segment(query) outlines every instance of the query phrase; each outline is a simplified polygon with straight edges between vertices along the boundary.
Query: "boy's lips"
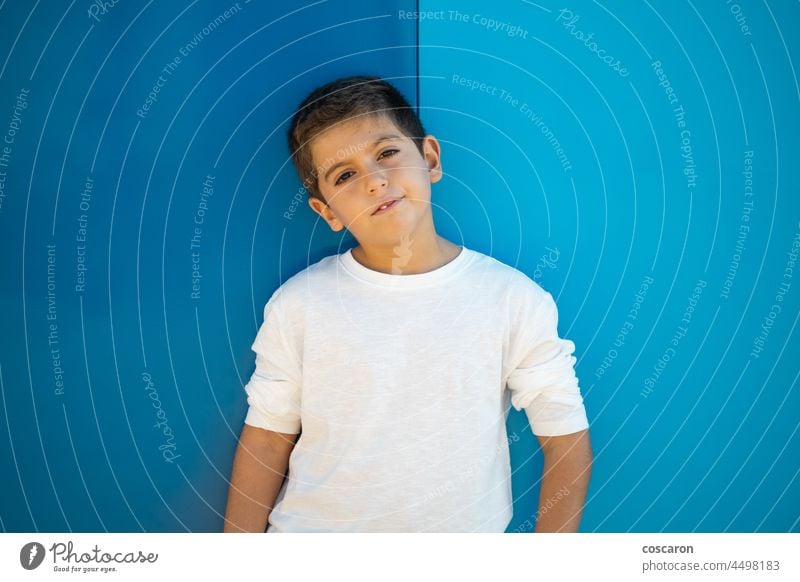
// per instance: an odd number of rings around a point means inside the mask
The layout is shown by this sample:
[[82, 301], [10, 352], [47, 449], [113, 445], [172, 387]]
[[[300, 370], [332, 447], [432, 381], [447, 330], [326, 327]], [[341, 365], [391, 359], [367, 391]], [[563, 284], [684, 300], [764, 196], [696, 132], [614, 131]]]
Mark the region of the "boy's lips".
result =
[[[387, 212], [396, 207], [399, 202], [404, 198], [400, 197], [398, 198], [392, 198], [384, 200], [377, 204], [372, 214], [373, 216]], [[388, 205], [384, 208], [380, 208], [385, 205]]]

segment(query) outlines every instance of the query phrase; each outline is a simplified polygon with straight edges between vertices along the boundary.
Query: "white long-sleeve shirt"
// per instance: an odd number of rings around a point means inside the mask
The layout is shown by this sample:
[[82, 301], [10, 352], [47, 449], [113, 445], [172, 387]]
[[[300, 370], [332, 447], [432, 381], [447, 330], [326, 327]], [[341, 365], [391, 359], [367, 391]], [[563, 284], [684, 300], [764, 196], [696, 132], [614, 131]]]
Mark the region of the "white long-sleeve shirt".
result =
[[526, 412], [534, 435], [566, 435], [589, 427], [574, 368], [574, 342], [557, 337], [557, 310], [552, 296], [523, 273], [484, 254], [463, 247], [459, 255], [444, 266], [423, 274], [397, 275], [374, 271], [358, 263], [349, 251], [324, 258], [286, 281], [271, 297], [264, 310], [264, 319], [252, 347], [256, 354], [256, 369], [245, 388], [249, 407], [244, 423], [271, 431], [301, 435], [289, 459], [289, 471], [269, 520], [268, 532], [504, 532], [512, 516], [511, 478], [505, 421], [511, 405]]

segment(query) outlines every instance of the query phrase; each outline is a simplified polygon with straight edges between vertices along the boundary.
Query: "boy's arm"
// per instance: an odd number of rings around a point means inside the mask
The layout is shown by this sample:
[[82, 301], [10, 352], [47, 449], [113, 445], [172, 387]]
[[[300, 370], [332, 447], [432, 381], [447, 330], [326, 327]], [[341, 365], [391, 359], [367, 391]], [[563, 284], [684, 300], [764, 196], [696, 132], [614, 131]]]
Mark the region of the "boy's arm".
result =
[[234, 459], [223, 532], [264, 532], [272, 509], [283, 482], [291, 452], [299, 435], [274, 432], [244, 424]]
[[556, 436], [537, 436], [544, 454], [544, 465], [535, 532], [577, 532], [580, 522], [591, 473], [592, 453], [588, 429], [571, 434]]

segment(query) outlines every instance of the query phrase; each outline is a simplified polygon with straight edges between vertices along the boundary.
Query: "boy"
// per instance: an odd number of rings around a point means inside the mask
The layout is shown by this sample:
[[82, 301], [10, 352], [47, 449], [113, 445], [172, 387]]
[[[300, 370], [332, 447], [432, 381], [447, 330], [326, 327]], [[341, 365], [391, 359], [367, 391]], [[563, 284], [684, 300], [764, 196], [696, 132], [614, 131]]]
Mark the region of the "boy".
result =
[[510, 403], [526, 412], [545, 457], [541, 491], [536, 531], [577, 531], [590, 474], [592, 457], [586, 416], [574, 369], [574, 344], [557, 336], [557, 312], [552, 296], [519, 271], [485, 255], [447, 241], [435, 232], [429, 190], [442, 176], [439, 142], [426, 134], [416, 114], [396, 88], [377, 77], [356, 76], [337, 80], [313, 91], [298, 108], [288, 132], [290, 153], [309, 196], [309, 205], [335, 232], [347, 228], [360, 244], [350, 251], [324, 258], [287, 280], [269, 299], [254, 345], [257, 367], [246, 387], [249, 407], [234, 461], [224, 531], [290, 532], [504, 532], [513, 514], [506, 418]]

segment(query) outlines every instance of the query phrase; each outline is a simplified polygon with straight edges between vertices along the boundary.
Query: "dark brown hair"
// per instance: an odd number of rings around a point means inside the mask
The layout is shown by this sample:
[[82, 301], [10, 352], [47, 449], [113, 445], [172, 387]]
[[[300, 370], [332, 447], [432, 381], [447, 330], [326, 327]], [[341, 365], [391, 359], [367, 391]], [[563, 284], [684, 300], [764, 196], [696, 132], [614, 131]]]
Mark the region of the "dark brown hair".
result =
[[335, 80], [313, 90], [297, 108], [287, 133], [289, 151], [303, 186], [310, 195], [326, 202], [319, 189], [319, 185], [310, 150], [312, 140], [331, 126], [352, 118], [362, 116], [387, 116], [403, 134], [412, 139], [423, 156], [422, 141], [426, 134], [419, 117], [398, 89], [388, 82], [376, 76], [351, 76]]

